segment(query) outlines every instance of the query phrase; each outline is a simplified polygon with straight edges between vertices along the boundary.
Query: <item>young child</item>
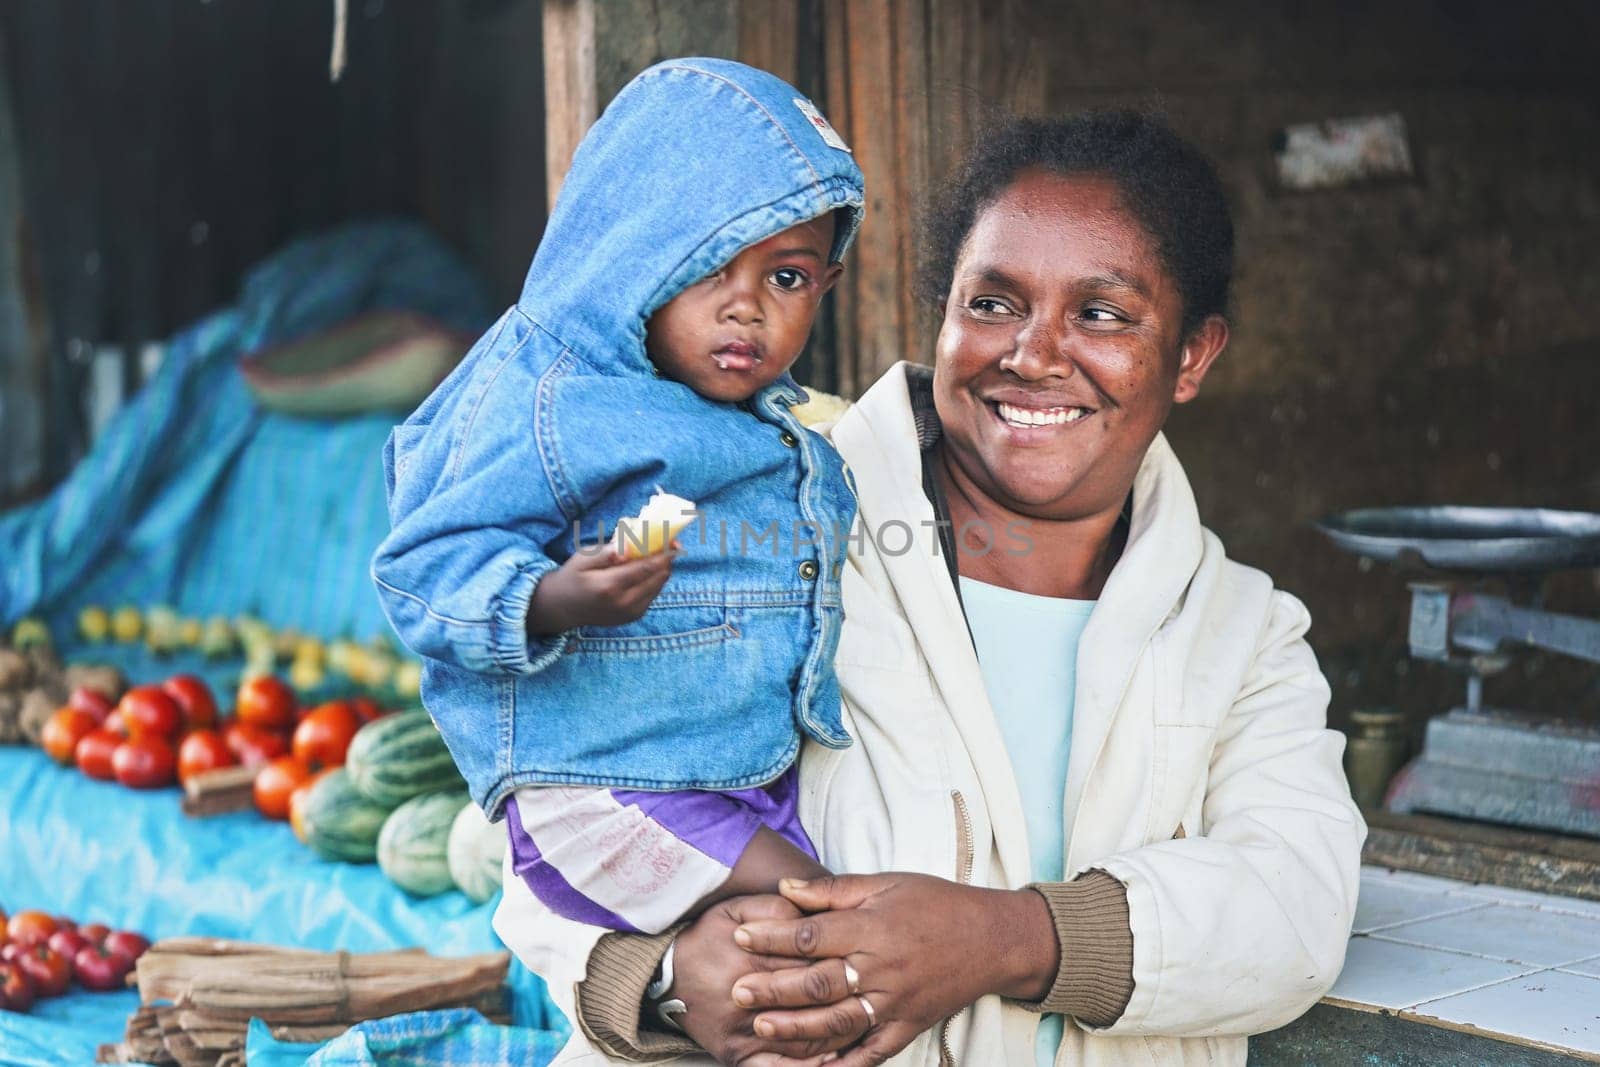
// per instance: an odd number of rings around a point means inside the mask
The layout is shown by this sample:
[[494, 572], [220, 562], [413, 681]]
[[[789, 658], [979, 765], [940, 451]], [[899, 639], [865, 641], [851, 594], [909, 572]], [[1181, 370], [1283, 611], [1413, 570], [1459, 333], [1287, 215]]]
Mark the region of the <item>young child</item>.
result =
[[[643, 73], [619, 94], [579, 147], [519, 299], [390, 440], [386, 455], [393, 529], [374, 557], [373, 576], [395, 630], [424, 660], [422, 696], [480, 806], [507, 821], [514, 870], [546, 906], [569, 918], [617, 930], [657, 932], [715, 900], [823, 872], [797, 818], [794, 764], [802, 733], [832, 748], [848, 745], [832, 663], [841, 621], [839, 579], [855, 501], [840, 457], [789, 410], [805, 396], [788, 375], [863, 213], [863, 180], [847, 148], [807, 99], [779, 79], [733, 62], [697, 59], [666, 62]], [[668, 550], [639, 557], [640, 539], [594, 548], [662, 491], [695, 503], [699, 517]]]

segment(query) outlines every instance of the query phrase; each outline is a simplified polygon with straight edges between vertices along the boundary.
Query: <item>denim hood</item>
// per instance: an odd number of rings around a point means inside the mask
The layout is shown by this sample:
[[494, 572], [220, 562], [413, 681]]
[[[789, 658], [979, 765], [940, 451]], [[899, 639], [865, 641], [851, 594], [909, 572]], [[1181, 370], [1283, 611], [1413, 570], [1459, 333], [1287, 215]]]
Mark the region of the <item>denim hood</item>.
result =
[[839, 262], [859, 226], [864, 208], [864, 180], [851, 154], [813, 106], [790, 85], [765, 72], [726, 59], [691, 58], [666, 61], [643, 71], [618, 94], [579, 146], [518, 301], [521, 311], [604, 373], [654, 375], [644, 347], [646, 318], [676, 295], [732, 259], [740, 250], [797, 224], [842, 208], [831, 258]]

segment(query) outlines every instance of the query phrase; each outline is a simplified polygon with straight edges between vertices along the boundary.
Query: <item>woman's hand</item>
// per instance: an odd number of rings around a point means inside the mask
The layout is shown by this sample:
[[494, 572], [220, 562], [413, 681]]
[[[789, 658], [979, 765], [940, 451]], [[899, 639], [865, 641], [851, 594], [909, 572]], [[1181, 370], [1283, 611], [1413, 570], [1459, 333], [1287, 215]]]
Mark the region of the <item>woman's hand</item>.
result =
[[[796, 918], [748, 918], [734, 932], [734, 940], [759, 962], [734, 984], [734, 1001], [759, 1013], [752, 1018], [754, 1033], [775, 1043], [826, 1039], [860, 1041], [836, 1062], [839, 1067], [881, 1064], [907, 1046], [917, 1035], [990, 993], [1026, 1000], [1041, 999], [1050, 988], [1059, 965], [1059, 951], [1045, 899], [1030, 890], [1005, 891], [970, 887], [930, 876], [892, 873], [867, 876], [839, 876], [803, 883], [787, 880], [779, 885], [783, 896], [809, 914]], [[804, 968], [776, 969], [771, 961], [782, 956], [817, 961]], [[847, 962], [858, 980], [851, 990]], [[873, 1007], [870, 1018], [862, 999]]]
[[731, 991], [736, 981], [747, 975], [797, 968], [795, 959], [744, 951], [735, 945], [733, 931], [748, 923], [776, 923], [800, 919], [801, 913], [793, 904], [775, 895], [737, 897], [712, 906], [678, 936], [675, 950], [674, 981], [668, 995], [683, 1000], [688, 1010], [679, 1020], [687, 1035], [721, 1063], [741, 1067], [817, 1067], [831, 1053], [853, 1042], [861, 1033], [786, 1039], [756, 1036], [752, 1028], [756, 1013], [735, 1004]]

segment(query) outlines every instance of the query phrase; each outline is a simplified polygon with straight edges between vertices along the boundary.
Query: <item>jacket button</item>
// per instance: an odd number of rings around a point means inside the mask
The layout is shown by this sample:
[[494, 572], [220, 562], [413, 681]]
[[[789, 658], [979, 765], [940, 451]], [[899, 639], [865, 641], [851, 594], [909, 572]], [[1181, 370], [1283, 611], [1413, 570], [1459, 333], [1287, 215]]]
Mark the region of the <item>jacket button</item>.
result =
[[819, 569], [815, 561], [809, 560], [805, 560], [800, 563], [798, 569], [800, 577], [807, 581], [813, 581], [818, 577]]
[[785, 429], [780, 435], [780, 440], [783, 445], [787, 447], [793, 448], [797, 446], [798, 440], [794, 434]]

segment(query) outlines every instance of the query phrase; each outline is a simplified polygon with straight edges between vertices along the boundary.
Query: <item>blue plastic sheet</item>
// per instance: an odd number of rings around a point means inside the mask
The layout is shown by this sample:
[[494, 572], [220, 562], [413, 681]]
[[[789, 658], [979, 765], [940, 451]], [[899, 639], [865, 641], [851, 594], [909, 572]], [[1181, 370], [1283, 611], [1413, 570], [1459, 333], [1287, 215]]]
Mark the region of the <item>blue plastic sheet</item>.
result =
[[[139, 931], [153, 940], [170, 936], [215, 936], [322, 950], [381, 951], [418, 945], [437, 955], [464, 955], [501, 949], [489, 923], [496, 901], [476, 906], [457, 891], [426, 899], [413, 898], [388, 881], [375, 866], [323, 862], [296, 840], [287, 826], [245, 812], [199, 819], [182, 816], [176, 790], [141, 792], [91, 780], [76, 771], [56, 766], [37, 749], [0, 748], [0, 905], [10, 911], [34, 908]], [[0, 1066], [37, 1067], [92, 1063], [96, 1045], [119, 1040], [136, 999], [132, 993], [100, 994], [78, 992], [22, 1015], [0, 1012]], [[513, 1019], [519, 1026], [565, 1032], [565, 1023], [544, 996], [542, 982], [513, 961], [511, 978]]]
[[396, 415], [380, 414], [340, 420], [296, 418], [259, 409], [236, 366], [247, 353], [329, 328], [373, 309], [418, 311], [470, 335], [485, 327], [492, 313], [483, 290], [456, 256], [414, 223], [354, 223], [292, 244], [253, 269], [235, 306], [207, 317], [170, 339], [160, 371], [115, 417], [90, 452], [50, 497], [0, 517], [0, 626], [27, 614], [43, 614], [60, 641], [73, 631], [76, 613], [84, 604], [170, 604], [189, 616], [256, 614], [271, 624], [327, 637], [388, 632], [367, 572], [368, 559], [387, 529], [380, 450]]
[[361, 1023], [319, 1047], [277, 1041], [258, 1020], [252, 1022], [246, 1046], [249, 1067], [502, 1067], [513, 1064], [519, 1067], [546, 1067], [563, 1045], [561, 1036], [551, 1032], [493, 1025], [473, 1009], [420, 1012]]

